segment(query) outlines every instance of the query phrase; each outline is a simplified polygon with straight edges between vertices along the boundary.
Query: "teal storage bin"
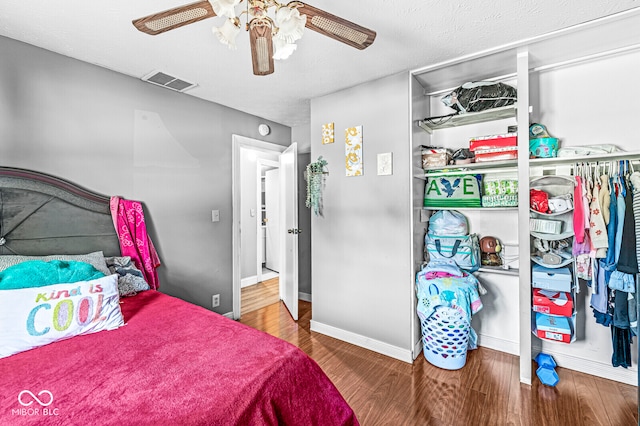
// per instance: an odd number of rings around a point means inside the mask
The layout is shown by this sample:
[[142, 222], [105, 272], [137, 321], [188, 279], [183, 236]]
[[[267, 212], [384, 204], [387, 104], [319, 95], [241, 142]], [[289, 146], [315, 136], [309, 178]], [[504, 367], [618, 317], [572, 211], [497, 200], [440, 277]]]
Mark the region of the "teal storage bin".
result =
[[557, 157], [557, 153], [559, 144], [557, 138], [546, 137], [544, 138], [540, 138], [530, 139], [529, 148], [530, 158], [548, 158]]

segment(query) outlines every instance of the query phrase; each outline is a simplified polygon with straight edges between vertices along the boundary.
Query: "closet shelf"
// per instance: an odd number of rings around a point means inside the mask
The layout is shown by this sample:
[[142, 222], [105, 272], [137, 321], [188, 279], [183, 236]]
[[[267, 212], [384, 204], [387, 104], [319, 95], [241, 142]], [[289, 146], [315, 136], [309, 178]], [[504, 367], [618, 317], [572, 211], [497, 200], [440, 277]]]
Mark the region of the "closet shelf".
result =
[[426, 118], [422, 120], [417, 121], [418, 126], [430, 134], [435, 130], [462, 126], [503, 119], [516, 117], [516, 105], [495, 108], [484, 111], [466, 113], [441, 117]]
[[478, 272], [489, 273], [502, 274], [504, 275], [519, 276], [519, 269], [514, 268], [510, 268], [506, 269], [500, 266], [483, 266], [479, 268]]
[[494, 173], [517, 172], [517, 160], [505, 160], [501, 161], [476, 163], [472, 163], [464, 165], [454, 165], [442, 167], [430, 168], [425, 170], [424, 173], [414, 175], [415, 178], [426, 180], [429, 177], [451, 176], [463, 174], [485, 174]]
[[470, 211], [518, 211], [517, 205], [512, 207], [423, 207], [420, 209], [433, 211], [442, 210], [447, 210]]
[[578, 156], [566, 157], [558, 157], [531, 159], [529, 160], [530, 168], [537, 166], [564, 164], [585, 163], [602, 162], [624, 160], [636, 160], [640, 159], [640, 151], [620, 151], [612, 153], [597, 155]]

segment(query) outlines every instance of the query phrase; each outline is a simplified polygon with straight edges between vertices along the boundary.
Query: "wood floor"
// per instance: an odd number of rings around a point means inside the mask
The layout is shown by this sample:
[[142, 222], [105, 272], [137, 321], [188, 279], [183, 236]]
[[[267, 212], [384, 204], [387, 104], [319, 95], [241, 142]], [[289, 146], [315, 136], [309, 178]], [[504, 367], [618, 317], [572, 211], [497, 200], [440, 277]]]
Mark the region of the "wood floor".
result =
[[276, 277], [241, 289], [241, 315], [245, 315], [247, 313], [267, 306], [276, 303], [280, 300], [279, 295], [279, 278]]
[[487, 425], [555, 425], [570, 426], [595, 425], [630, 426], [638, 424], [637, 388], [632, 386], [557, 367], [560, 380], [556, 387], [542, 386], [535, 376], [531, 386], [519, 384], [518, 357], [484, 348], [469, 352], [466, 365], [462, 369], [454, 371], [443, 370], [429, 364], [421, 354], [413, 365], [310, 331], [311, 303], [299, 301], [299, 323], [293, 322], [282, 301], [243, 315], [241, 322], [290, 342], [299, 347], [318, 362], [354, 410], [362, 425], [444, 425], [448, 426]]

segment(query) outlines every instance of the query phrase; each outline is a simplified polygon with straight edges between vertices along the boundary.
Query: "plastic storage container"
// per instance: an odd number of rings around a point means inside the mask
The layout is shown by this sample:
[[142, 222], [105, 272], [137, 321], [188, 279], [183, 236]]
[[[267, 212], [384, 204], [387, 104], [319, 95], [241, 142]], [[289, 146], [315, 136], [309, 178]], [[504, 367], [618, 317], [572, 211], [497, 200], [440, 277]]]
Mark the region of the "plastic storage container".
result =
[[559, 142], [557, 138], [547, 137], [531, 139], [530, 138], [529, 147], [530, 158], [550, 158], [557, 157], [558, 153]]
[[470, 326], [461, 313], [457, 309], [448, 307], [438, 307], [432, 315], [424, 321], [421, 322], [423, 349], [424, 356], [430, 363], [438, 367], [449, 370], [454, 370], [462, 368], [466, 362]]

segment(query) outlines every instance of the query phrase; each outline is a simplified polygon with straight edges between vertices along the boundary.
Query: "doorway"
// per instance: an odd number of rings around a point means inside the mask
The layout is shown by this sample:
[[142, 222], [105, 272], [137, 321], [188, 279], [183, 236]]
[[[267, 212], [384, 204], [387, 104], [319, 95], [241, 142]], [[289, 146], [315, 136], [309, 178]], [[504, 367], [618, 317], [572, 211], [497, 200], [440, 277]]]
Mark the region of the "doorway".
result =
[[[263, 219], [270, 219], [263, 215], [262, 184], [262, 171], [275, 170], [279, 171], [284, 160], [288, 174], [278, 176], [277, 181], [273, 181], [275, 174], [271, 174], [271, 185], [275, 185], [283, 196], [275, 202], [279, 210], [289, 212], [291, 204], [297, 205], [297, 186], [290, 183], [297, 172], [297, 159], [293, 155], [294, 171], [291, 175], [291, 154], [296, 152], [295, 143], [287, 147], [240, 136], [233, 135], [233, 309], [233, 318], [239, 319], [243, 311], [242, 307], [243, 284], [268, 281], [262, 267], [267, 265], [266, 258], [261, 257], [265, 248], [262, 239]], [[269, 263], [271, 270], [279, 269], [276, 284], [278, 300], [282, 299], [294, 318], [297, 319], [297, 295], [293, 304], [290, 295], [298, 293], [297, 265], [298, 261], [297, 244], [297, 222], [297, 215], [292, 221], [291, 214], [283, 214], [273, 220], [279, 225], [270, 228], [272, 242], [279, 242], [272, 247], [271, 257], [276, 259], [276, 265]], [[246, 190], [252, 186], [248, 182], [253, 183], [253, 189]]]

